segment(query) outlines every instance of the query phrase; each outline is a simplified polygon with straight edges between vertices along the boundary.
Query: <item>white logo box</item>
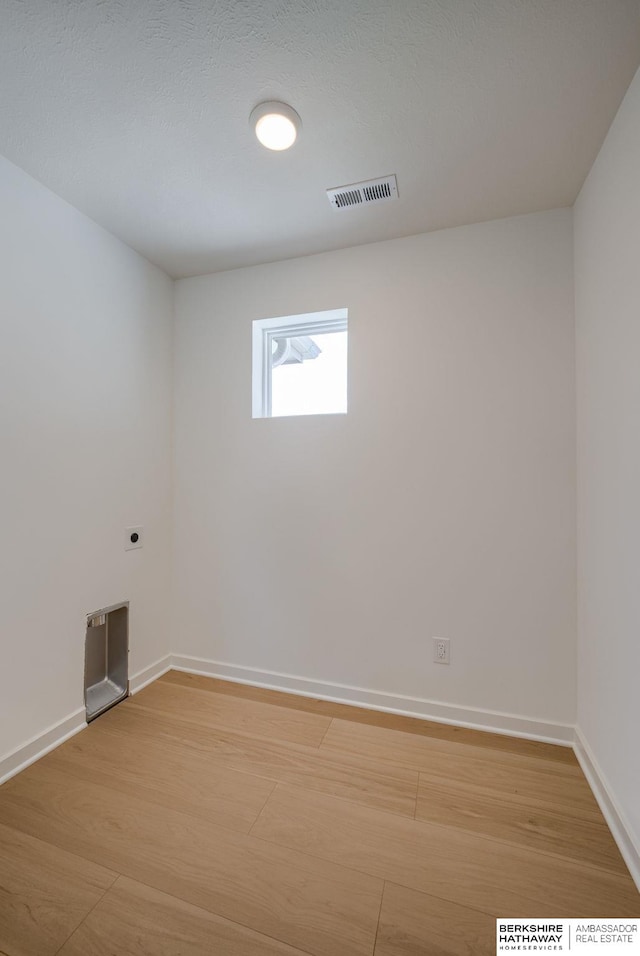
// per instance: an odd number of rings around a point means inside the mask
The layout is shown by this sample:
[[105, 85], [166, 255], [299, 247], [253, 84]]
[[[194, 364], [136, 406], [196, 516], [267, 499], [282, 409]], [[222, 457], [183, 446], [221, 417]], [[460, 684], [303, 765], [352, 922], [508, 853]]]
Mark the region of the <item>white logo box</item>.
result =
[[549, 918], [532, 919], [500, 918], [496, 922], [496, 953], [507, 953], [516, 954], [571, 953], [579, 956], [632, 956], [640, 953], [640, 919], [600, 918], [577, 919]]

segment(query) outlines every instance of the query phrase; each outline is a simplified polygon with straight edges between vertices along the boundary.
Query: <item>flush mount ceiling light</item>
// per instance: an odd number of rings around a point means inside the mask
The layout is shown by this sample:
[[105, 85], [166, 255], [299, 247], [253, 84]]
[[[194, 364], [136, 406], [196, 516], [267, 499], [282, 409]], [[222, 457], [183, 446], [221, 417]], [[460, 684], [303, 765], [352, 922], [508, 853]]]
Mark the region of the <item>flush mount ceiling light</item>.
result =
[[250, 115], [249, 121], [251, 126], [255, 128], [256, 135], [261, 144], [269, 149], [280, 151], [290, 148], [296, 140], [301, 124], [300, 117], [289, 105], [274, 101], [268, 101], [257, 105]]

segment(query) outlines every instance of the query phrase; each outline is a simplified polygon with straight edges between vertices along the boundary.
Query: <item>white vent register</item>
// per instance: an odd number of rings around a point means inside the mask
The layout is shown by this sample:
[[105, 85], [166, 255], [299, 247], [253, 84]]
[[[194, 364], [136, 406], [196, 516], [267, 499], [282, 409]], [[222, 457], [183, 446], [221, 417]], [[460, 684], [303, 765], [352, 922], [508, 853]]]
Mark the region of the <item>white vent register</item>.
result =
[[337, 209], [342, 209], [362, 205], [367, 205], [389, 201], [399, 198], [395, 174], [386, 177], [329, 189], [326, 192], [332, 206]]

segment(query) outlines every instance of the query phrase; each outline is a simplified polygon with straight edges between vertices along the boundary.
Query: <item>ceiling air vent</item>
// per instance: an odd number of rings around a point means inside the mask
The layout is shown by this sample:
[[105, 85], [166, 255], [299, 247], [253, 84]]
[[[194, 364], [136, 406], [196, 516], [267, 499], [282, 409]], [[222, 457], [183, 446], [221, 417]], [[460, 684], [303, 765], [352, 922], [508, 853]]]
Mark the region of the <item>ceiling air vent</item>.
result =
[[395, 174], [387, 177], [352, 184], [327, 190], [327, 195], [332, 206], [337, 209], [341, 209], [361, 205], [365, 205], [389, 201], [399, 198]]

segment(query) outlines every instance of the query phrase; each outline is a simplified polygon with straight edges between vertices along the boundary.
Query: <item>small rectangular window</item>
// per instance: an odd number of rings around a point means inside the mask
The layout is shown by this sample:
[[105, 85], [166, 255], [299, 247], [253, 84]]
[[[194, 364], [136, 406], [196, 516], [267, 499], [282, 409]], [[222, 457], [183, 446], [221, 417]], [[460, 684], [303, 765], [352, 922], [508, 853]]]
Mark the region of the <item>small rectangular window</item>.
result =
[[348, 317], [347, 308], [322, 312], [253, 321], [253, 418], [347, 413], [347, 385]]

